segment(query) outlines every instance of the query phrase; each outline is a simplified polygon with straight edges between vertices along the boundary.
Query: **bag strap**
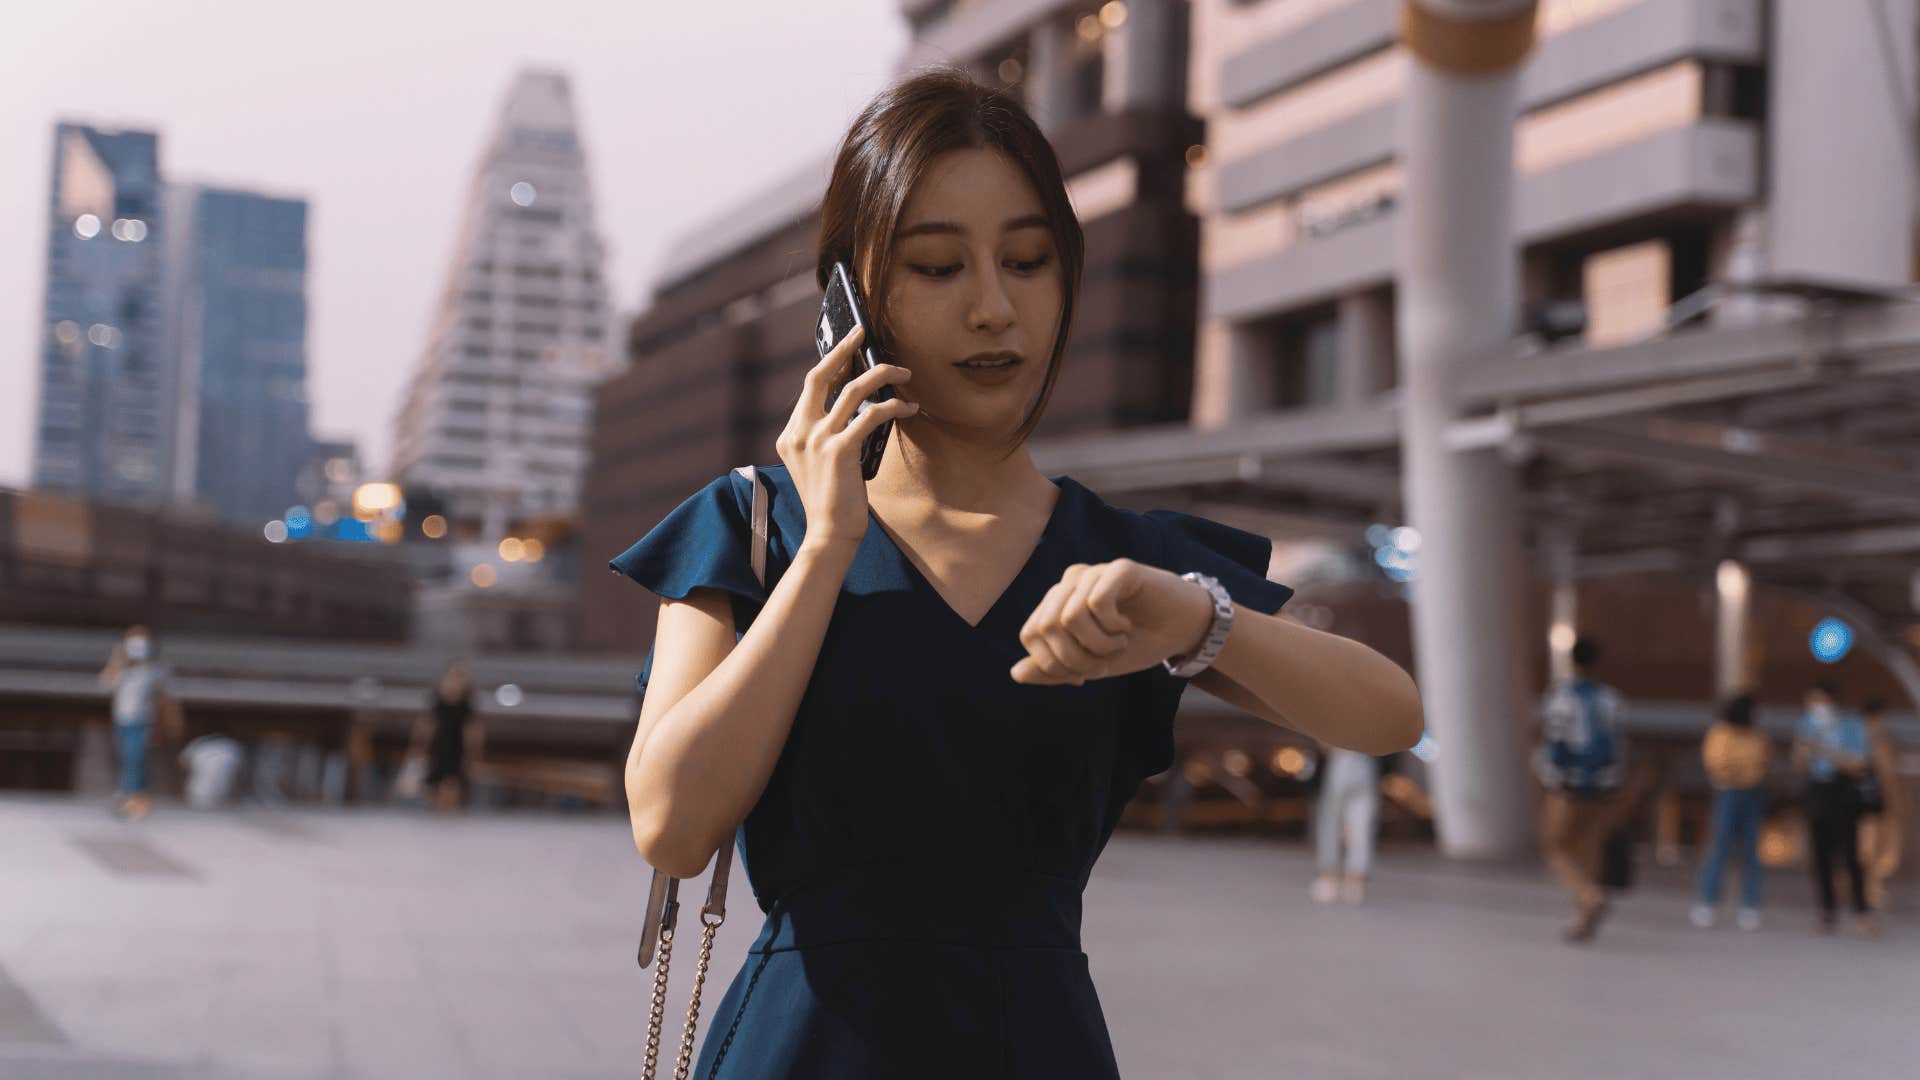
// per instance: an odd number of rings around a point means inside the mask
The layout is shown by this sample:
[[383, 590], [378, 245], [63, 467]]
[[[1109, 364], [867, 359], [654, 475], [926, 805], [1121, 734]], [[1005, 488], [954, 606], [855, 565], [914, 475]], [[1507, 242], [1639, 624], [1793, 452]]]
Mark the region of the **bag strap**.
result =
[[[653, 873], [643, 933], [638, 952], [638, 965], [645, 970], [657, 958], [642, 1076], [646, 1080], [654, 1080], [660, 1048], [673, 941], [679, 906], [677, 898], [679, 880], [657, 869]], [[712, 861], [712, 877], [701, 913], [702, 939], [690, 1003], [677, 1054], [674, 1080], [685, 1080], [689, 1072], [704, 984], [717, 931], [724, 921], [726, 897], [734, 845], [731, 837], [719, 847]], [[769, 543], [769, 499], [765, 483], [752, 465], [735, 469], [752, 484], [750, 565], [757, 581], [765, 587]]]

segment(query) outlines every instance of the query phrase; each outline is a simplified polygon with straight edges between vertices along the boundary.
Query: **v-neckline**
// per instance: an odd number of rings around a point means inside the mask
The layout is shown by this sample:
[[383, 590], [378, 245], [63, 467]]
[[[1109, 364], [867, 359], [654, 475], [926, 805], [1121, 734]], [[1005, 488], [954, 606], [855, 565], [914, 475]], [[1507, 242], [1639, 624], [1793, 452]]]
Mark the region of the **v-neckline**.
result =
[[970, 631], [979, 631], [991, 620], [1029, 573], [1055, 531], [1062, 516], [1069, 493], [1068, 480], [1064, 476], [1049, 479], [1058, 490], [1054, 503], [1042, 528], [1024, 560], [999, 591], [977, 622], [968, 622], [920, 567], [906, 549], [888, 530], [869, 506], [869, 521], [874, 531], [880, 535], [916, 582], [925, 589], [953, 620]]

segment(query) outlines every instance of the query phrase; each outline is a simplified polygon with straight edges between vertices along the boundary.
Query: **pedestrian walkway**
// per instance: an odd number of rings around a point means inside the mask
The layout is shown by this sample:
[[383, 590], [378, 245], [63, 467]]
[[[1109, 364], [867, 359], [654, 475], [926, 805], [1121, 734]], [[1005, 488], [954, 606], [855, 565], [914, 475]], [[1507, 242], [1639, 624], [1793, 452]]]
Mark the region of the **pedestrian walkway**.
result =
[[[164, 1080], [241, 1077], [632, 1077], [638, 1074], [649, 982], [634, 966], [635, 931], [648, 879], [621, 821], [603, 816], [434, 818], [408, 813], [197, 813], [163, 804], [141, 824], [116, 823], [96, 804], [0, 798], [0, 1076]], [[1629, 896], [1594, 946], [1576, 950], [1556, 940], [1566, 904], [1540, 873], [1476, 869], [1386, 849], [1365, 908], [1321, 908], [1309, 903], [1310, 853], [1271, 842], [1118, 837], [1089, 890], [1084, 939], [1126, 1077], [1366, 1080], [1373, 1078], [1640, 1078], [1905, 1077], [1920, 1058], [1920, 932], [1896, 919], [1879, 941], [1814, 937], [1810, 907], [1778, 909], [1759, 934], [1689, 928], [1680, 877]], [[744, 880], [735, 881], [736, 911], [720, 935], [715, 980], [724, 984], [758, 926]], [[680, 963], [673, 1012], [684, 1002], [691, 961]]]

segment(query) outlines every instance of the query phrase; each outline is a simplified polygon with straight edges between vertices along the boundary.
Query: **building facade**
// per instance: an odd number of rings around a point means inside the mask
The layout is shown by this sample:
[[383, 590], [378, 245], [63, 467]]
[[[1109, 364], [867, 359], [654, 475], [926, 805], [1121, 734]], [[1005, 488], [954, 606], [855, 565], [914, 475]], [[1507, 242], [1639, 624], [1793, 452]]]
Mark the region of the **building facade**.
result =
[[174, 478], [177, 496], [210, 505], [228, 520], [258, 525], [282, 515], [298, 501], [299, 474], [311, 455], [307, 385], [307, 202], [203, 185], [169, 184], [164, 198], [170, 228], [164, 247], [167, 338], [181, 386], [176, 422], [179, 435]]
[[608, 347], [611, 321], [602, 271], [604, 256], [568, 79], [553, 72], [523, 72], [513, 81], [474, 172], [456, 250], [423, 355], [398, 416], [392, 474], [407, 487], [429, 489], [444, 500], [453, 540], [483, 552], [528, 520], [576, 512], [591, 415], [591, 387], [617, 364]]
[[157, 134], [63, 122], [53, 132], [43, 315], [39, 336], [40, 395], [33, 470], [35, 488], [117, 502], [160, 503], [171, 497], [176, 450], [172, 418], [178, 399], [177, 379], [162, 339], [160, 241], [164, 238]]
[[[1522, 263], [1522, 331], [1606, 348], [1660, 331], [1670, 305], [1710, 285], [1764, 277], [1889, 286], [1913, 280], [1911, 195], [1906, 191], [1913, 127], [1847, 119], [1875, 105], [1892, 109], [1888, 86], [1912, 85], [1912, 4], [1892, 5], [1880, 30], [1871, 11], [1828, 18], [1822, 5], [1716, 0], [1674, 4], [1635, 0], [1541, 0], [1534, 45], [1519, 76], [1519, 118], [1513, 132], [1513, 225]], [[1398, 34], [1399, 0], [1195, 0], [1192, 98], [1209, 125], [1207, 162], [1189, 189], [1201, 220], [1204, 291], [1194, 417], [1203, 428], [1279, 411], [1363, 404], [1396, 385], [1394, 290], [1399, 267], [1404, 97], [1411, 62]], [[1820, 55], [1839, 48], [1862, 58], [1846, 79], [1818, 77]], [[1838, 154], [1860, 166], [1864, 180], [1835, 176], [1826, 165]], [[1715, 313], [1722, 321], [1742, 317], [1752, 306], [1742, 302]], [[1878, 56], [1873, 38], [1885, 35], [1891, 57]]]
[[[900, 72], [937, 64], [961, 66], [987, 85], [1004, 87], [1024, 101], [1054, 145], [1087, 241], [1083, 285], [1059, 381], [1038, 435], [1043, 438], [1186, 421], [1190, 409], [1199, 221], [1186, 205], [1188, 158], [1203, 132], [1186, 105], [1186, 6], [1169, 0], [1099, 5], [1048, 0], [1011, 4], [941, 4], [906, 0], [900, 9], [915, 31]], [[811, 340], [821, 296], [814, 265], [819, 203], [827, 186], [832, 147], [823, 156], [769, 182], [757, 196], [690, 228], [668, 254], [646, 310], [628, 330], [629, 371], [600, 388], [581, 544], [583, 564], [601, 565], [700, 487], [736, 464], [776, 462], [773, 448], [805, 371], [818, 361]], [[581, 576], [582, 643], [591, 648], [638, 650], [650, 639], [653, 607], [607, 574]]]

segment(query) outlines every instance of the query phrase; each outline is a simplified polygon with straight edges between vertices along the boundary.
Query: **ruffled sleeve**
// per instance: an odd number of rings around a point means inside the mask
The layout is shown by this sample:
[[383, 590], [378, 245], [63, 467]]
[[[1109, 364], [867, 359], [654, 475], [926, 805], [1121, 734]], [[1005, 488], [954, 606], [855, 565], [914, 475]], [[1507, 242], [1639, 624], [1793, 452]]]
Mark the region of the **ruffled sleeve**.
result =
[[745, 478], [733, 473], [720, 477], [681, 504], [646, 535], [608, 563], [611, 569], [666, 599], [683, 600], [695, 588], [715, 588], [756, 604], [765, 603], [766, 591], [753, 574], [751, 564], [750, 492]]
[[[1200, 572], [1218, 579], [1239, 606], [1267, 614], [1277, 613], [1294, 592], [1291, 588], [1266, 579], [1272, 548], [1270, 539], [1201, 517], [1168, 510], [1145, 512], [1148, 534], [1135, 557], [1173, 573]], [[1174, 676], [1158, 664], [1139, 674], [1147, 691], [1138, 700], [1143, 713], [1129, 729], [1127, 770], [1122, 779], [1130, 784], [1170, 769], [1175, 763], [1174, 722], [1183, 692], [1192, 680]]]
[[1268, 614], [1277, 613], [1294, 592], [1291, 588], [1266, 579], [1272, 548], [1270, 539], [1205, 518], [1169, 510], [1154, 510], [1143, 515], [1157, 526], [1154, 530], [1157, 547], [1148, 555], [1155, 565], [1175, 573], [1200, 572], [1218, 579], [1239, 605]]
[[[683, 600], [696, 588], [716, 588], [729, 594], [736, 630], [743, 633], [766, 600], [767, 591], [754, 576], [751, 564], [751, 482], [734, 472], [721, 476], [684, 502], [637, 542], [609, 562], [610, 568], [666, 599]], [[639, 692], [645, 694], [654, 658], [651, 648], [635, 683]]]

